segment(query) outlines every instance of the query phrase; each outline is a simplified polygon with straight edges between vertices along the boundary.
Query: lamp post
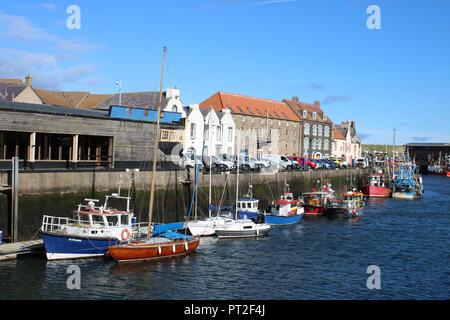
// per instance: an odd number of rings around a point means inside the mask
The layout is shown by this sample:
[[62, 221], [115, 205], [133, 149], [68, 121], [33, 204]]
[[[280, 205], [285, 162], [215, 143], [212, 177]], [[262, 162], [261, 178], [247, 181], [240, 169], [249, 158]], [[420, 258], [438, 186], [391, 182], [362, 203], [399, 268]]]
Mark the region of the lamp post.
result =
[[119, 103], [120, 107], [122, 105], [121, 100], [121, 93], [122, 89], [121, 85], [121, 81], [122, 80], [118, 79], [115, 84], [119, 86]]

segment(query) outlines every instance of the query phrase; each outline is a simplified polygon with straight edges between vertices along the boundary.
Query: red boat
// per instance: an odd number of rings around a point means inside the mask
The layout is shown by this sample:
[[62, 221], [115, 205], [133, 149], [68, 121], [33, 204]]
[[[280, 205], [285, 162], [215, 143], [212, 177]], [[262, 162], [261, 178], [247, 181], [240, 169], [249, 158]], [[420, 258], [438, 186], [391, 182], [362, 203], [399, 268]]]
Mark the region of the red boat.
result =
[[369, 175], [365, 185], [363, 185], [362, 190], [362, 191], [366, 196], [371, 197], [390, 197], [392, 192], [392, 189], [388, 187], [388, 183], [385, 180], [385, 175], [381, 173], [377, 174], [371, 174]]
[[318, 190], [314, 187], [311, 192], [306, 192], [302, 194], [301, 201], [302, 205], [304, 208], [304, 213], [306, 216], [310, 215], [324, 215], [329, 213], [334, 212], [333, 207], [333, 202], [337, 201], [335, 191], [331, 188], [331, 184], [328, 183], [328, 181], [325, 181], [325, 185]]

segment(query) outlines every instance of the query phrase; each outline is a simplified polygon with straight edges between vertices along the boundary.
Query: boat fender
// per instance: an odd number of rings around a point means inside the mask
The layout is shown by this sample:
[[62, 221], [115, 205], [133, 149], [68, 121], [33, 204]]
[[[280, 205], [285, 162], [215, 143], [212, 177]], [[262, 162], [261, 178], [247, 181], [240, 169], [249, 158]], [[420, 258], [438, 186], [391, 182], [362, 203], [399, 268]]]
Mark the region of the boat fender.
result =
[[162, 247], [158, 246], [158, 254], [161, 255], [161, 248]]
[[186, 252], [187, 250], [188, 252], [188, 245], [185, 239], [184, 243]]
[[130, 237], [130, 231], [127, 229], [123, 229], [123, 230], [121, 234], [122, 239], [123, 241], [127, 241]]
[[177, 252], [176, 251], [176, 247], [174, 243], [173, 245], [173, 253]]

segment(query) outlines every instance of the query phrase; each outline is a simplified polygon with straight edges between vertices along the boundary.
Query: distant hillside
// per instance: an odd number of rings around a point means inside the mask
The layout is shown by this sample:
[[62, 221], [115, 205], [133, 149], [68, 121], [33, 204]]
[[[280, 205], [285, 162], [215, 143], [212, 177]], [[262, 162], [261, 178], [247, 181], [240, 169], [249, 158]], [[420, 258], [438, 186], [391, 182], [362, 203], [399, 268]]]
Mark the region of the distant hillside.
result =
[[[361, 146], [362, 150], [367, 151], [370, 153], [372, 153], [375, 151], [383, 152], [384, 153], [387, 149], [388, 154], [392, 154], [392, 145], [376, 145], [362, 144]], [[400, 154], [404, 153], [405, 149], [405, 147], [403, 146], [395, 146], [395, 150]]]

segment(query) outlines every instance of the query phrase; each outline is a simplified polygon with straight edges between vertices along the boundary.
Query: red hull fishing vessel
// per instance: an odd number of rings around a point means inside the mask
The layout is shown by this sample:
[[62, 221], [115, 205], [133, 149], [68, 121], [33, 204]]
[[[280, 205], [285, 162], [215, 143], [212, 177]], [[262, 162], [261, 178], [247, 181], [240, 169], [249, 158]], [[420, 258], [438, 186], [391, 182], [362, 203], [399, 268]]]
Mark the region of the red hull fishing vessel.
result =
[[317, 190], [317, 189], [313, 187], [312, 192], [306, 192], [302, 194], [300, 201], [304, 209], [304, 216], [312, 216], [325, 215], [330, 213], [334, 213], [333, 206], [334, 208], [333, 202], [337, 201], [335, 191], [331, 188], [331, 184], [325, 179], [325, 184]]
[[365, 185], [363, 185], [362, 190], [365, 196], [372, 197], [391, 197], [392, 189], [388, 186], [388, 182], [386, 181], [386, 177], [382, 172], [375, 174], [369, 174], [366, 181]]

